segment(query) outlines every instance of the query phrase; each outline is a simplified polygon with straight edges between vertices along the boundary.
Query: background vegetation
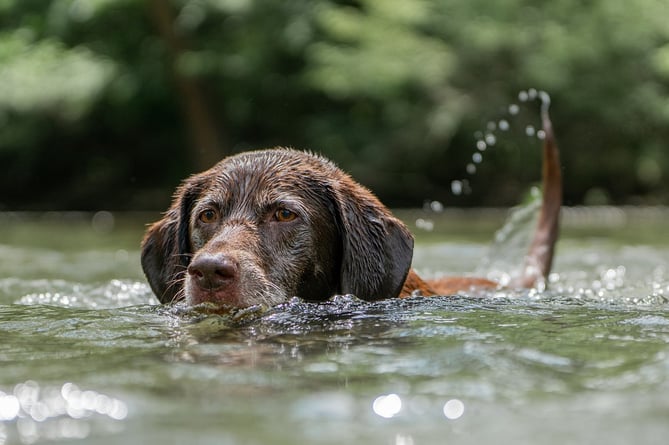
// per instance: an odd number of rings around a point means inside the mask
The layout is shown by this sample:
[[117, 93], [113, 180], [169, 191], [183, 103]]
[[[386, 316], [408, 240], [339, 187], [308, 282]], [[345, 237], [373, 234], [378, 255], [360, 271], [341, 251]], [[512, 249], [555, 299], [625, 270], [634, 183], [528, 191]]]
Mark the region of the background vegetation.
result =
[[[519, 103], [518, 92], [533, 87], [551, 93], [554, 124], [563, 152], [567, 204], [589, 203], [646, 204], [667, 203], [669, 162], [669, 0], [555, 0], [466, 0], [0, 0], [0, 209], [163, 209], [179, 179], [209, 166], [224, 155], [248, 149], [284, 144], [327, 154], [392, 206], [420, 206], [426, 198], [452, 205], [509, 205], [539, 174], [539, 141], [525, 134], [525, 126], [536, 124], [536, 106]], [[466, 173], [478, 140], [486, 140], [490, 141], [475, 175]], [[451, 181], [468, 177], [472, 193], [457, 196], [451, 192]], [[518, 116], [508, 113], [512, 103], [522, 104]], [[508, 132], [498, 128], [501, 120], [511, 123]]]

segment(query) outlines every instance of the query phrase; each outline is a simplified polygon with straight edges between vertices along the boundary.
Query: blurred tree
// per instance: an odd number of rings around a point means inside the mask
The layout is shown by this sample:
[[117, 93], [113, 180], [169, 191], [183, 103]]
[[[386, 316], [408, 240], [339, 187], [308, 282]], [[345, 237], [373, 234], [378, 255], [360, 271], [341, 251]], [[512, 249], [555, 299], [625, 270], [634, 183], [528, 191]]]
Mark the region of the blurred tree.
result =
[[[443, 38], [455, 45], [461, 65], [456, 85], [472, 94], [473, 115], [483, 115], [490, 103], [504, 103], [501, 94], [511, 96], [513, 91], [533, 86], [549, 91], [554, 99], [553, 113], [559, 139], [563, 148], [568, 202], [580, 203], [591, 188], [608, 190], [615, 202], [636, 202], [635, 196], [655, 189], [655, 199], [667, 202], [667, 183], [659, 178], [669, 170], [666, 157], [642, 156], [667, 145], [668, 135], [669, 84], [653, 64], [653, 60], [669, 40], [669, 31], [665, 18], [669, 12], [669, 2], [662, 0], [641, 0], [632, 8], [622, 0], [602, 0], [585, 3], [575, 0], [565, 0], [549, 3], [526, 0], [507, 0], [493, 3], [474, 0], [466, 2], [437, 1], [441, 13], [433, 15], [435, 27]], [[639, 174], [638, 164], [644, 157], [656, 173], [652, 180]], [[506, 167], [511, 171], [522, 172], [524, 158], [518, 157], [519, 164]]]
[[196, 78], [196, 74], [190, 72], [185, 64], [188, 54], [188, 50], [181, 32], [175, 28], [176, 23], [171, 5], [167, 0], [149, 0], [152, 15], [164, 44], [167, 48], [170, 55], [170, 66], [180, 97], [185, 117], [189, 125], [193, 140], [191, 144], [196, 154], [197, 167], [203, 170], [213, 166], [226, 152], [221, 145], [220, 130], [216, 125], [210, 108], [207, 104], [201, 87]]
[[[392, 205], [420, 205], [424, 199], [437, 199], [453, 205], [509, 205], [539, 174], [539, 142], [526, 136], [527, 125], [536, 125], [536, 107], [519, 101], [517, 92], [532, 87], [548, 91], [553, 98], [553, 115], [565, 166], [567, 202], [659, 203], [669, 196], [667, 144], [669, 133], [669, 1], [639, 0], [633, 6], [622, 0], [540, 2], [536, 0], [412, 0], [24, 0], [0, 0], [0, 163], [6, 170], [0, 177], [0, 205], [9, 208], [165, 208], [174, 185], [184, 176], [212, 164], [221, 154], [280, 144], [319, 151], [331, 157]], [[470, 195], [452, 196], [451, 180], [467, 178], [473, 190]], [[520, 105], [518, 114], [509, 113], [511, 102]], [[487, 140], [484, 152], [476, 145]], [[498, 126], [507, 121], [507, 132]]]

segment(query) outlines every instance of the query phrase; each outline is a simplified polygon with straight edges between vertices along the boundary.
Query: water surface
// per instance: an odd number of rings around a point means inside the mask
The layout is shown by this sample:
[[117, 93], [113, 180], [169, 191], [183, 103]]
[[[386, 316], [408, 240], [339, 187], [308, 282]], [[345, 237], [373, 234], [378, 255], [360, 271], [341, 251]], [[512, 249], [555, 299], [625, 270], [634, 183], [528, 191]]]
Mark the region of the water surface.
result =
[[[669, 239], [662, 226], [668, 214], [664, 209], [571, 211], [565, 216], [565, 231], [548, 291], [494, 292], [487, 295], [405, 299], [366, 303], [344, 295], [319, 305], [294, 300], [265, 312], [251, 310], [224, 316], [159, 305], [141, 275], [138, 246], [144, 225], [157, 215], [63, 214], [0, 216], [0, 444], [67, 442], [71, 443], [312, 444], [363, 443], [367, 444], [504, 443], [531, 444], [662, 444], [669, 435]], [[438, 214], [400, 213], [417, 235], [415, 267], [426, 276], [477, 270], [495, 275], [501, 265], [514, 265], [517, 247], [506, 241], [491, 246], [492, 232], [502, 224], [503, 212], [448, 211]], [[480, 261], [492, 251], [490, 262]]]

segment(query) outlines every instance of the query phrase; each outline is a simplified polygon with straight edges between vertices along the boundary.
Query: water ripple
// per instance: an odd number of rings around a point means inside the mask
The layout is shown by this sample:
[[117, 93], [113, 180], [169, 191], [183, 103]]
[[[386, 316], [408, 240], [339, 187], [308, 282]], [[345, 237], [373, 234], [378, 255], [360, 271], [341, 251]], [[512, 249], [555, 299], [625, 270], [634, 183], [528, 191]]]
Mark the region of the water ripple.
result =
[[27, 280], [16, 278], [0, 279], [0, 303], [4, 300], [15, 304], [32, 305], [47, 305], [78, 308], [108, 308], [148, 304], [158, 304], [157, 300], [146, 283], [137, 281], [114, 279], [102, 284], [88, 284], [58, 280], [43, 279]]

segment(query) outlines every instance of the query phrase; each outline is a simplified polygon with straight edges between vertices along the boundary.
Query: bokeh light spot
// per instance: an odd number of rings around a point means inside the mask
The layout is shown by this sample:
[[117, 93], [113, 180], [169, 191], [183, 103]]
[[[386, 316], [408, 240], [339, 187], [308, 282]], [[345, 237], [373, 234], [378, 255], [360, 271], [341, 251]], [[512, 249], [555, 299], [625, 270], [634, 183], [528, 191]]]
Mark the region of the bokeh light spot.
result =
[[464, 413], [465, 409], [465, 405], [461, 400], [457, 399], [451, 399], [444, 404], [443, 410], [445, 417], [451, 420], [455, 420], [460, 418]]
[[380, 416], [386, 418], [391, 418], [398, 414], [402, 407], [402, 402], [400, 397], [396, 394], [390, 394], [386, 395], [382, 395], [378, 397], [374, 400], [372, 408], [375, 413]]

